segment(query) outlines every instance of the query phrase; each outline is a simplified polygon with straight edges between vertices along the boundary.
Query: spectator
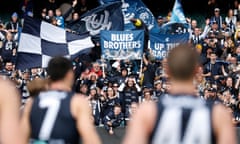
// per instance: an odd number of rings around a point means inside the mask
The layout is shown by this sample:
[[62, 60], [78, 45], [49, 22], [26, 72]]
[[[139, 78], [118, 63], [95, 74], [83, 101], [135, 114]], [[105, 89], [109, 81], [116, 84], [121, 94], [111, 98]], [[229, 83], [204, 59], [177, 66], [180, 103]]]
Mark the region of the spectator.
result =
[[143, 98], [141, 102], [143, 103], [148, 102], [152, 102], [153, 101], [152, 98], [152, 92], [149, 90], [145, 91], [143, 93]]
[[15, 12], [14, 12], [11, 17], [11, 19], [6, 25], [6, 29], [10, 32], [12, 33], [14, 41], [15, 40], [19, 39], [18, 38], [18, 34], [19, 28], [23, 27], [22, 26], [20, 22], [19, 23], [18, 14]]
[[122, 67], [119, 75], [117, 75], [113, 77], [112, 77], [111, 81], [113, 81], [117, 83], [119, 84], [117, 85], [120, 85], [125, 82], [126, 79], [128, 75], [128, 71], [126, 67]]
[[12, 61], [6, 61], [4, 67], [1, 71], [1, 75], [4, 75], [10, 77], [11, 79], [14, 72], [14, 65]]
[[164, 18], [163, 18], [160, 14], [157, 18], [158, 27], [160, 28], [165, 22]]
[[119, 98], [120, 98], [119, 91], [118, 90], [119, 86], [117, 82], [114, 82], [112, 87], [114, 91], [116, 96]]
[[222, 65], [216, 62], [217, 57], [216, 53], [212, 52], [214, 53], [211, 53], [210, 58], [210, 62], [205, 65], [204, 67], [204, 71], [203, 76], [205, 76], [207, 81], [216, 82], [219, 78], [219, 77], [223, 76], [222, 67]]
[[67, 20], [65, 20], [70, 14], [73, 10], [77, 3], [77, 0], [74, 0], [72, 6], [73, 7], [70, 7], [63, 15], [61, 9], [59, 8], [56, 9], [55, 12], [57, 22], [57, 26], [62, 27], [60, 28], [65, 28], [65, 21]]
[[114, 110], [109, 112], [104, 118], [104, 127], [110, 135], [113, 135], [114, 133], [113, 129], [119, 127], [123, 121], [123, 113], [121, 111], [121, 106], [119, 105], [115, 105], [114, 108]]
[[121, 104], [122, 108], [122, 112], [124, 113], [124, 117], [127, 111], [128, 111], [130, 106], [132, 102], [138, 102], [139, 96], [140, 91], [141, 93], [141, 88], [139, 86], [136, 82], [135, 78], [130, 77], [125, 80], [125, 83], [122, 83], [119, 88], [120, 96]]
[[156, 80], [154, 83], [153, 97], [151, 98], [155, 101], [158, 101], [160, 97], [164, 94], [164, 89], [162, 87], [162, 81], [160, 80]]
[[191, 30], [194, 31], [194, 29], [198, 27], [198, 25], [197, 20], [194, 19], [190, 21], [191, 23]]
[[216, 22], [216, 24], [218, 25], [218, 29], [219, 31], [222, 27], [223, 18], [222, 17], [220, 14], [220, 9], [219, 8], [215, 8], [214, 11], [214, 16], [211, 17], [211, 22]]
[[57, 26], [61, 27], [62, 28], [66, 27], [65, 26], [65, 21], [63, 15], [62, 17], [62, 13], [60, 9], [59, 8], [55, 10], [56, 17], [55, 18], [57, 22]]
[[17, 87], [19, 88], [22, 98], [21, 96], [22, 100], [22, 104], [24, 105], [29, 97], [30, 96], [29, 92], [27, 88], [27, 85], [30, 81], [30, 71], [27, 69], [23, 71], [20, 76], [17, 80]]
[[142, 72], [143, 74], [143, 80], [142, 85], [148, 85], [148, 84], [153, 86], [155, 75], [156, 68], [152, 62], [152, 60], [150, 58], [151, 53], [147, 56], [144, 52], [143, 57], [143, 62], [144, 64]]
[[[52, 19], [53, 21], [55, 18], [54, 17], [54, 11], [51, 9], [50, 8], [47, 12], [47, 14], [45, 18], [45, 19], [47, 22], [52, 23]], [[54, 25], [55, 25], [55, 24], [54, 23]], [[53, 18], [54, 18], [54, 19], [53, 19]]]
[[104, 116], [106, 115], [111, 111], [113, 111], [115, 105], [120, 105], [120, 99], [117, 97], [115, 92], [112, 87], [108, 87], [106, 90], [106, 95], [107, 97], [105, 105], [102, 107], [104, 107], [103, 110]]
[[235, 88], [234, 82], [232, 77], [230, 76], [229, 75], [226, 79], [226, 85], [224, 86], [225, 90], [224, 88], [225, 92], [227, 90], [230, 92], [231, 96], [231, 97], [236, 99], [237, 97], [237, 88]]
[[238, 16], [239, 12], [238, 7], [239, 9], [239, 4], [238, 0], [234, 0], [233, 7], [232, 6], [234, 16], [238, 19], [236, 20], [239, 21]]
[[87, 98], [89, 103], [89, 105], [91, 108], [94, 121], [95, 126], [96, 125], [99, 125], [100, 123], [100, 118], [101, 106], [99, 98], [98, 91], [96, 87], [92, 87], [91, 89], [90, 87], [90, 91], [89, 94]]
[[232, 33], [233, 32], [234, 32], [236, 27], [237, 19], [236, 15], [235, 17], [234, 14], [233, 9], [229, 9], [228, 12], [227, 17], [226, 15], [225, 20], [226, 22], [228, 27], [230, 27]]
[[92, 67], [90, 71], [90, 73], [94, 73], [99, 77], [101, 77], [103, 73], [99, 64], [100, 63], [95, 62], [93, 64], [92, 62]]
[[218, 7], [218, 4], [216, 0], [208, 0], [207, 11], [207, 17], [210, 18], [211, 17], [214, 10], [214, 9]]
[[43, 8], [41, 14], [41, 18], [46, 21], [47, 21], [47, 9], [45, 8]]
[[13, 61], [15, 60], [17, 45], [15, 41], [13, 40], [13, 36], [11, 32], [7, 32], [6, 35], [6, 40], [3, 41], [3, 44], [1, 50], [1, 57], [3, 61], [4, 62], [9, 61]]
[[193, 44], [197, 45], [195, 44], [201, 44], [206, 37], [209, 31], [210, 31], [209, 20], [208, 18], [206, 21], [206, 25], [203, 32], [201, 32], [200, 28], [196, 27], [192, 30], [195, 30], [193, 32], [193, 36], [192, 34], [191, 39], [193, 43]]
[[128, 121], [132, 119], [132, 117], [136, 112], [138, 108], [139, 104], [135, 102], [132, 102], [128, 112], [127, 112], [125, 120], [126, 120], [126, 126], [128, 122]]
[[238, 63], [240, 63], [240, 44], [236, 49], [235, 54], [236, 54]]

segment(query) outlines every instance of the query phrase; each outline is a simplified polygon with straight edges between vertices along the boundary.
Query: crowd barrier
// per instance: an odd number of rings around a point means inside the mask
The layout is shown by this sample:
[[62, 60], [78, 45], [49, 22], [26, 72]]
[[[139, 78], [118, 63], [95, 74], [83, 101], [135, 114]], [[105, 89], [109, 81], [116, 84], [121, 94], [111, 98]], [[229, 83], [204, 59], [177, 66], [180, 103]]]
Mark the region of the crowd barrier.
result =
[[[97, 127], [97, 131], [101, 139], [102, 143], [103, 144], [121, 144], [124, 136], [125, 134], [125, 128], [123, 127], [118, 128], [114, 129], [115, 134], [113, 135], [109, 135], [106, 130], [102, 127]], [[236, 128], [237, 134], [237, 136], [238, 144], [240, 144], [240, 128]]]

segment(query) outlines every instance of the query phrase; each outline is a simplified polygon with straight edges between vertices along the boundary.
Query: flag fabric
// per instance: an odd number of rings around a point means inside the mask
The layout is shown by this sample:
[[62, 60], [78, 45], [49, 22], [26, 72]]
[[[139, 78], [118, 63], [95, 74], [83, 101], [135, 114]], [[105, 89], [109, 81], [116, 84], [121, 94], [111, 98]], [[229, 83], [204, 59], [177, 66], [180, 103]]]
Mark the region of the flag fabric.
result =
[[135, 30], [131, 31], [101, 31], [101, 42], [102, 54], [102, 58], [107, 59], [113, 60], [120, 59], [129, 59], [134, 60], [143, 58], [142, 57], [142, 56], [144, 45], [144, 31], [142, 30]]
[[151, 34], [150, 37], [149, 47], [151, 50], [151, 52], [156, 59], [161, 60], [167, 57], [168, 53], [171, 49], [175, 47], [181, 43], [188, 43], [189, 33], [180, 34], [176, 35], [168, 34], [153, 33], [155, 34]]
[[53, 57], [58, 56], [62, 56], [73, 59], [81, 53], [89, 52], [94, 45], [88, 33], [83, 34], [81, 35], [77, 35], [66, 31], [62, 28], [53, 25], [44, 21], [37, 20], [27, 16], [24, 20], [24, 26], [21, 34], [17, 56], [17, 61], [16, 65], [17, 69], [26, 69], [34, 67], [43, 67], [43, 68], [47, 67], [48, 61]]
[[74, 24], [71, 25], [70, 29], [77, 32], [78, 33], [82, 33], [89, 32], [91, 36], [99, 38], [100, 32], [102, 30], [115, 30], [119, 31], [124, 30], [124, 23], [123, 16], [121, 8], [122, 3], [120, 2], [112, 2], [112, 3], [101, 5], [85, 13], [81, 16], [79, 20], [75, 21]]
[[147, 25], [148, 29], [149, 30], [150, 30], [155, 27], [157, 27], [157, 22], [153, 14], [152, 13], [141, 0], [99, 0], [99, 3], [102, 4], [106, 4], [110, 3], [114, 1], [122, 1], [122, 11], [124, 18], [124, 29], [127, 30], [131, 30], [135, 29], [135, 27], [130, 20], [133, 18], [138, 18], [140, 19]]
[[106, 4], [107, 4], [118, 1], [122, 1], [120, 0], [98, 0], [100, 4], [103, 4], [101, 5]]
[[175, 2], [172, 10], [172, 14], [169, 22], [161, 26], [160, 31], [159, 33], [164, 34], [179, 34], [188, 33], [190, 28], [190, 24], [188, 23], [187, 23], [182, 7], [180, 0], [175, 0]]
[[175, 0], [174, 6], [173, 8], [171, 17], [170, 22], [183, 23], [187, 23], [186, 20], [182, 7], [180, 0]]

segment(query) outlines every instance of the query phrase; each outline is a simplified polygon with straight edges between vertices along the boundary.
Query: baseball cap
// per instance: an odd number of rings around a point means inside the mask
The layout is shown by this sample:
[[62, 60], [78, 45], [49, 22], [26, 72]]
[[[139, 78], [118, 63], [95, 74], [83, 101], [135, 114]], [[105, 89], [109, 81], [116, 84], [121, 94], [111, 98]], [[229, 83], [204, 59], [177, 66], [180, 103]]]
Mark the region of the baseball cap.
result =
[[156, 80], [154, 83], [154, 85], [160, 84], [161, 82], [161, 80]]
[[156, 18], [161, 19], [162, 19], [164, 18], [160, 15]]
[[215, 8], [214, 11], [220, 11], [220, 9], [219, 8]]
[[15, 11], [12, 15], [12, 17], [18, 17], [18, 15]]

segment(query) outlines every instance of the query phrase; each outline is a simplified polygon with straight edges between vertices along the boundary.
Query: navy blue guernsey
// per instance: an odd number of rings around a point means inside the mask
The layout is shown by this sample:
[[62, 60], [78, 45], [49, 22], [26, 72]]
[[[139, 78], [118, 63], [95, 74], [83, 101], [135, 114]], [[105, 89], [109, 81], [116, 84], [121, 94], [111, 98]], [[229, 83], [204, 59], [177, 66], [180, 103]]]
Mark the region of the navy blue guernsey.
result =
[[35, 96], [30, 115], [31, 135], [31, 143], [35, 143], [39, 142], [45, 144], [75, 144], [79, 143], [79, 135], [77, 130], [76, 123], [75, 119], [73, 118], [70, 110], [70, 106], [71, 98], [73, 97], [73, 93], [69, 93], [64, 91], [49, 91], [45, 92], [41, 92], [36, 98]]
[[185, 95], [168, 95], [170, 94], [162, 96], [157, 104], [157, 119], [153, 130], [149, 140], [149, 144], [161, 144], [159, 143], [168, 144], [215, 144], [215, 137], [213, 133], [212, 122], [212, 109], [213, 105], [212, 103], [208, 103], [200, 98], [195, 96]]

